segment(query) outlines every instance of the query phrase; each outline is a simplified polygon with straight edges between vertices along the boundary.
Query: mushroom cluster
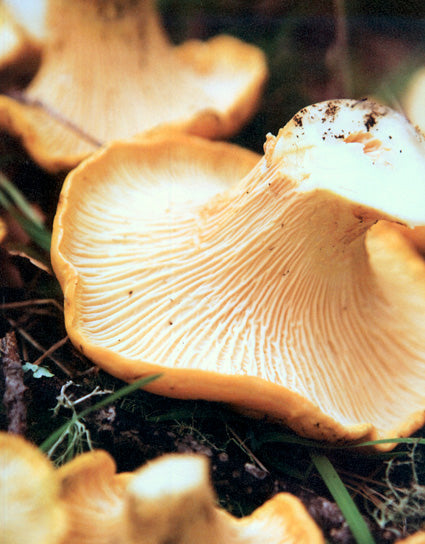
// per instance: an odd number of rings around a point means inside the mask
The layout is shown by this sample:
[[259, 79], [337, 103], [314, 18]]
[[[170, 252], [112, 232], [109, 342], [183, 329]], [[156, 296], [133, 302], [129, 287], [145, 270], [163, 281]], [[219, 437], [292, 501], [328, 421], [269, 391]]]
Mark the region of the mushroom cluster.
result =
[[216, 505], [216, 498], [210, 481], [207, 457], [187, 454], [169, 454], [152, 461], [134, 472], [117, 474], [114, 461], [104, 450], [92, 451], [78, 456], [56, 471], [37, 448], [16, 435], [0, 434], [0, 535], [2, 544], [25, 544], [30, 534], [34, 544], [105, 544], [113, 542], [117, 544], [160, 544], [166, 542], [179, 542], [183, 544], [307, 544], [324, 544], [323, 535], [297, 497], [284, 493], [277, 494], [247, 517], [237, 519]]
[[258, 102], [267, 74], [265, 56], [261, 50], [230, 36], [218, 36], [206, 42], [190, 41], [178, 46], [171, 44], [162, 27], [153, 0], [72, 0], [48, 0], [46, 7], [46, 35], [40, 69], [24, 92], [18, 96], [0, 96], [0, 126], [20, 139], [33, 159], [48, 171], [55, 172], [72, 168], [102, 144], [120, 138], [127, 138], [165, 124], [206, 137], [216, 138], [232, 135], [251, 116]]
[[298, 112], [275, 138], [269, 134], [261, 160], [229, 144], [203, 141], [193, 137], [166, 133], [136, 142], [116, 142], [87, 160], [66, 177], [53, 229], [52, 264], [64, 291], [66, 328], [75, 345], [107, 372], [129, 381], [160, 371], [163, 376], [148, 387], [154, 392], [179, 398], [201, 398], [229, 403], [247, 412], [263, 414], [282, 420], [301, 435], [332, 441], [374, 439], [408, 435], [423, 424], [425, 416], [425, 262], [410, 241], [392, 224], [425, 225], [424, 141], [404, 117], [387, 108], [367, 101], [338, 100], [312, 105]]

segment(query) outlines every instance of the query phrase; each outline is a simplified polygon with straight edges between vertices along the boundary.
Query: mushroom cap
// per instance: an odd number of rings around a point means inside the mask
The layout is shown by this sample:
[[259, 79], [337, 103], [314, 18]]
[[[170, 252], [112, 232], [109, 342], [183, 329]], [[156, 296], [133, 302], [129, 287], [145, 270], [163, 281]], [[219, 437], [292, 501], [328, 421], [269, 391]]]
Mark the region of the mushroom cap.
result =
[[148, 386], [151, 391], [174, 397], [224, 401], [251, 413], [265, 414], [283, 421], [301, 435], [333, 441], [387, 438], [407, 435], [423, 425], [425, 402], [425, 262], [408, 239], [391, 222], [412, 226], [425, 224], [424, 141], [400, 114], [367, 101], [341, 100], [314, 105], [301, 111], [274, 137], [267, 137], [265, 156], [254, 167], [252, 154], [244, 164], [245, 151], [234, 148], [226, 154], [224, 145], [179, 135], [138, 142], [118, 142], [92, 157], [67, 176], [53, 227], [52, 264], [64, 291], [66, 328], [74, 344], [106, 371], [128, 382], [158, 371], [163, 376]]
[[5, 220], [0, 216], [0, 244], [2, 244], [5, 239], [7, 235], [8, 231], [7, 225]]
[[403, 98], [403, 106], [407, 116], [413, 124], [417, 126], [424, 135], [425, 133], [425, 66], [417, 70], [409, 82]]
[[425, 531], [418, 531], [418, 532], [405, 538], [396, 541], [396, 544], [425, 544]]
[[106, 452], [98, 450], [82, 454], [59, 469], [58, 475], [62, 485], [62, 499], [67, 509], [70, 528], [63, 544], [98, 543], [113, 542], [125, 544], [160, 544], [177, 537], [185, 544], [250, 544], [261, 542], [269, 544], [323, 544], [324, 540], [322, 534], [300, 501], [294, 496], [284, 493], [276, 495], [247, 517], [236, 519], [225, 511], [216, 507], [216, 499], [209, 477], [208, 460], [204, 456], [189, 454], [169, 454], [161, 456], [131, 473], [116, 474], [114, 461]]
[[143, 133], [164, 124], [171, 125], [176, 129], [212, 138], [226, 137], [236, 132], [256, 109], [267, 75], [266, 57], [260, 49], [230, 36], [218, 36], [206, 42], [194, 41], [178, 46], [171, 45], [164, 33], [151, 0], [127, 0], [118, 6], [112, 0], [87, 2], [83, 0], [49, 0], [47, 11], [47, 37], [41, 67], [20, 100], [0, 95], [0, 126], [20, 139], [33, 159], [48, 171], [69, 170], [101, 145], [116, 139], [127, 138]]
[[58, 544], [66, 530], [66, 522], [64, 512], [59, 499], [59, 484], [53, 467], [48, 460], [36, 447], [17, 435], [0, 432], [0, 541], [4, 544], [26, 544], [30, 534], [32, 544]]
[[10, 11], [6, 2], [2, 1], [0, 4], [0, 77], [1, 81], [0, 86], [3, 89], [9, 86], [19, 83], [19, 78], [23, 79], [34, 74], [38, 65], [40, 54], [40, 45], [31, 36], [14, 16], [13, 12]]
[[109, 542], [122, 542], [125, 488], [131, 477], [129, 473], [116, 474], [116, 466], [112, 457], [104, 451], [98, 450], [79, 455], [69, 462], [59, 468], [57, 472], [61, 487], [61, 500], [63, 501], [69, 522], [69, 526], [64, 544], [79, 544], [87, 542], [103, 544]]
[[2, 0], [21, 27], [25, 29], [26, 33], [41, 46], [45, 39], [45, 32], [46, 0]]

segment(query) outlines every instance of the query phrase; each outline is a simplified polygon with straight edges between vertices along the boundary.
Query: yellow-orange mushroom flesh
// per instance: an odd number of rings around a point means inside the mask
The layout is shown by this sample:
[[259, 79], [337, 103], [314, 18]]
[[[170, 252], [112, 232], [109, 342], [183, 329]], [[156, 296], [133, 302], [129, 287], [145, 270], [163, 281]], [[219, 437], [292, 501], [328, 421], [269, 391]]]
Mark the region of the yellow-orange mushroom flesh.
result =
[[114, 460], [104, 451], [99, 450], [86, 453], [78, 456], [70, 462], [62, 466], [58, 471], [58, 477], [61, 484], [61, 499], [65, 506], [67, 516], [69, 520], [69, 527], [64, 544], [102, 544], [113, 543], [117, 544], [126, 542], [123, 532], [124, 498], [126, 485], [131, 477], [130, 473], [117, 474]]
[[14, 16], [7, 3], [2, 0], [0, 3], [0, 88], [3, 89], [18, 84], [21, 78], [22, 80], [34, 73], [38, 65], [40, 52], [40, 45], [26, 30]]
[[170, 454], [160, 457], [139, 470], [127, 487], [127, 511], [129, 542], [133, 544], [139, 543], [160, 544], [175, 539], [185, 544], [257, 544], [262, 541], [271, 544], [324, 544], [323, 535], [298, 499], [290, 494], [282, 493], [275, 496], [248, 516], [238, 519], [216, 506], [216, 497], [209, 478], [208, 460], [203, 456]]
[[418, 126], [422, 133], [425, 134], [425, 67], [422, 67], [414, 74], [408, 84], [402, 101], [407, 116], [414, 125]]
[[66, 529], [66, 519], [62, 505], [59, 499], [59, 484], [53, 467], [45, 456], [34, 446], [19, 436], [0, 432], [0, 543], [5, 544], [27, 544], [29, 540], [34, 544], [60, 544]]
[[26, 33], [41, 47], [46, 37], [45, 34], [45, 22], [46, 0], [2, 0], [2, 3], [6, 5], [8, 9], [20, 26], [25, 29]]
[[[425, 261], [390, 221], [402, 222], [410, 226], [425, 224], [424, 142], [404, 118], [386, 108], [365, 101], [344, 100], [314, 105], [299, 112], [275, 137], [268, 136], [265, 157], [245, 176], [237, 174], [238, 155], [230, 159], [209, 141], [202, 144], [182, 138], [146, 143], [117, 143], [68, 175], [55, 221], [52, 250], [53, 265], [65, 293], [67, 331], [75, 344], [106, 371], [129, 381], [150, 373], [162, 372], [162, 377], [150, 385], [151, 391], [177, 397], [217, 400], [282, 419], [298, 433], [327, 440], [383, 438], [409, 434], [423, 424], [425, 404]], [[221, 194], [209, 190], [224, 175]]]
[[253, 114], [267, 74], [265, 56], [259, 49], [229, 36], [219, 36], [207, 42], [190, 42], [177, 47], [170, 43], [160, 24], [153, 0], [128, 0], [118, 3], [111, 0], [47, 0], [47, 37], [40, 69], [26, 91], [24, 103], [0, 96], [0, 125], [21, 139], [32, 157], [46, 169], [52, 171], [71, 168], [100, 145], [113, 140], [137, 135], [163, 124], [208, 137], [220, 137], [232, 134]]
[[203, 456], [171, 454], [160, 457], [131, 473], [116, 474], [113, 459], [105, 451], [94, 451], [79, 456], [59, 470], [59, 479], [62, 483], [62, 499], [67, 509], [70, 528], [62, 544], [158, 544], [177, 541], [183, 544], [257, 544], [262, 541], [271, 544], [324, 544], [323, 535], [298, 499], [290, 494], [280, 493], [265, 503], [251, 515], [240, 519], [235, 518], [225, 511], [217, 507], [215, 493], [210, 482], [208, 460]]
[[425, 531], [418, 531], [418, 532], [403, 539], [399, 540], [396, 541], [396, 544], [425, 544]]

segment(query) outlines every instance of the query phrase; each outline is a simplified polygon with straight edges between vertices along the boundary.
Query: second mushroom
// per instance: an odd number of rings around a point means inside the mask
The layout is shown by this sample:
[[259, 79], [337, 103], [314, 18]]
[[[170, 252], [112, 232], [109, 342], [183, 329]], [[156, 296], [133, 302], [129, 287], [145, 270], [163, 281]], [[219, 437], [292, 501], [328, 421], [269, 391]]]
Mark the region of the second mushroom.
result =
[[163, 376], [150, 385], [150, 391], [181, 398], [202, 398], [230, 403], [249, 412], [265, 414], [284, 421], [302, 435], [328, 440], [382, 438], [410, 434], [425, 422], [425, 262], [410, 242], [391, 222], [412, 226], [425, 224], [424, 140], [401, 115], [368, 101], [340, 100], [313, 105], [300, 111], [276, 136], [267, 137], [264, 159], [229, 144], [206, 142], [185, 135], [157, 135], [152, 141], [118, 142], [94, 156], [70, 174], [65, 182], [54, 226], [52, 261], [65, 295], [67, 329], [74, 344], [105, 370], [129, 382], [146, 374], [161, 372]]
[[128, 138], [165, 124], [206, 137], [219, 138], [234, 134], [252, 115], [257, 105], [267, 74], [266, 58], [260, 49], [230, 36], [217, 36], [206, 42], [191, 40], [175, 47], [166, 36], [153, 0], [126, 0], [118, 2], [111, 0], [47, 0], [46, 5], [46, 35], [40, 69], [22, 94], [10, 96], [0, 95], [0, 127], [19, 138], [33, 159], [45, 169], [52, 172], [71, 169], [101, 145], [119, 138]]

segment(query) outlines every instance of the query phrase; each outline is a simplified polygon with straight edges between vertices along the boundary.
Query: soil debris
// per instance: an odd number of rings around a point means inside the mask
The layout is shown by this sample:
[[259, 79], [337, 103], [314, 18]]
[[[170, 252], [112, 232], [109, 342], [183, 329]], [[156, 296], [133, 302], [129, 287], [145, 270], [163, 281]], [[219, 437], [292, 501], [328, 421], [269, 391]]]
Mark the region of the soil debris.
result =
[[2, 362], [1, 370], [2, 374], [2, 388], [4, 388], [3, 403], [6, 410], [6, 417], [8, 422], [7, 427], [8, 432], [15, 434], [25, 435], [27, 426], [27, 414], [28, 390], [24, 383], [24, 373], [21, 360], [19, 355], [16, 337], [14, 332], [8, 332], [0, 341], [1, 358]]

